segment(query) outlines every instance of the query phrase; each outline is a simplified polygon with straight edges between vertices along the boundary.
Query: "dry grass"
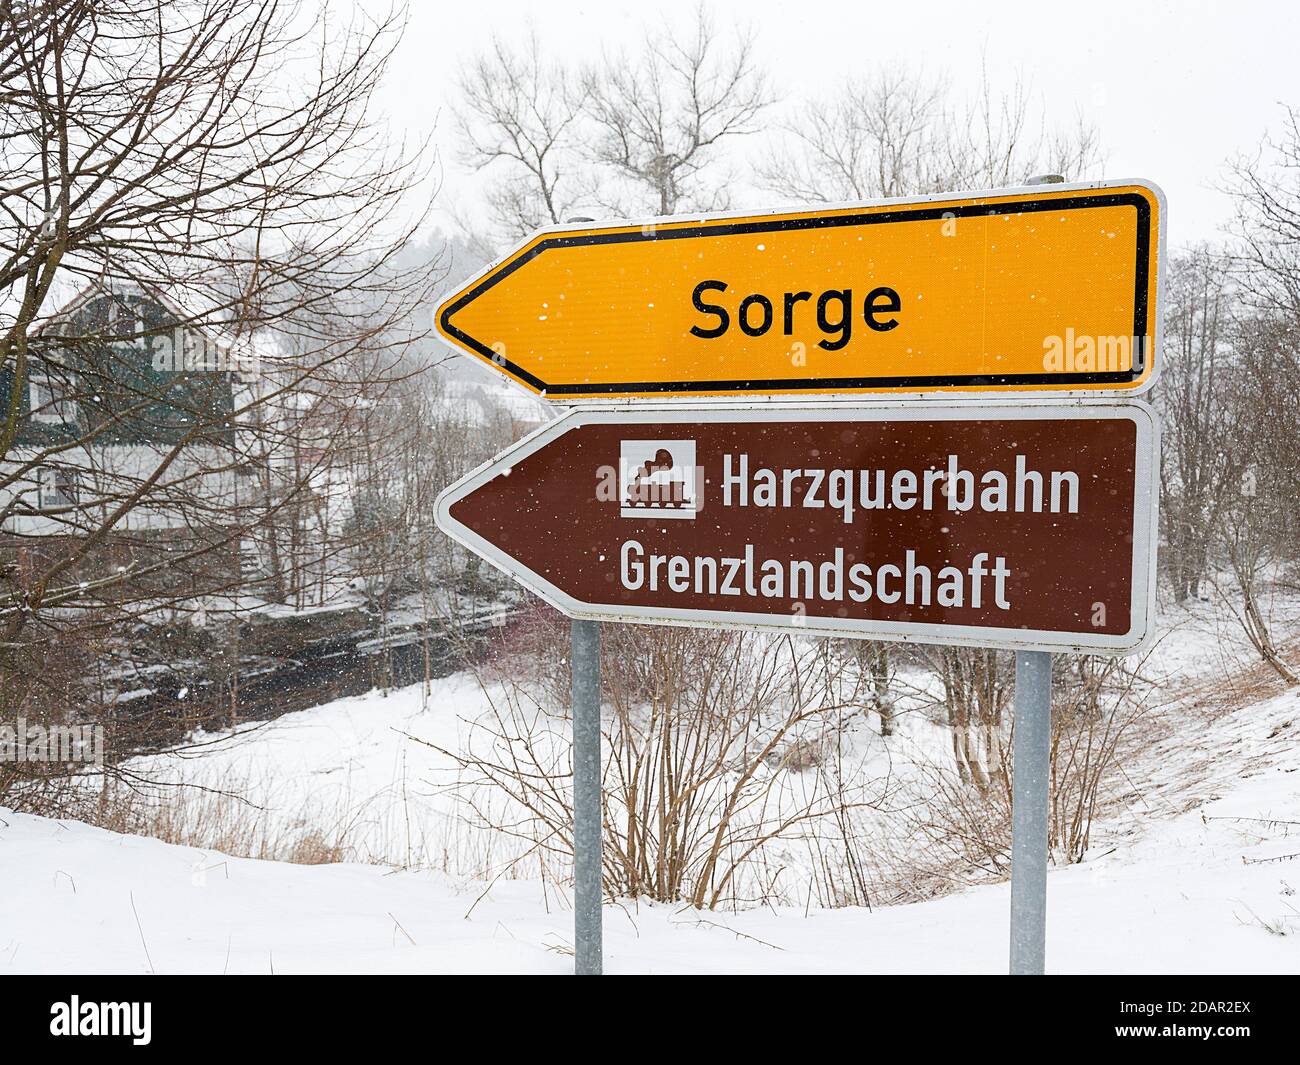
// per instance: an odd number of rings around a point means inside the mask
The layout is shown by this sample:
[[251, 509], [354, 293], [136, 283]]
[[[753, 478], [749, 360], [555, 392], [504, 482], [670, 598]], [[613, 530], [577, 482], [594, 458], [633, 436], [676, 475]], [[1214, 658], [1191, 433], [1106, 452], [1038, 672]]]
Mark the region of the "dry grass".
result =
[[[474, 880], [512, 879], [531, 874], [528, 868], [516, 868], [517, 854], [501, 836], [469, 830], [459, 817], [426, 804], [429, 795], [410, 791], [404, 778], [372, 794], [332, 793], [330, 800], [284, 794], [265, 780], [226, 774], [202, 785], [134, 780], [105, 780], [103, 788], [85, 788], [76, 810], [67, 809], [61, 814], [113, 831], [237, 857], [315, 865], [348, 862], [404, 869], [423, 869]], [[259, 796], [263, 805], [249, 800], [248, 796]]]
[[284, 818], [246, 800], [233, 791], [180, 786], [127, 787], [116, 784], [100, 794], [89, 822], [112, 831], [149, 837], [171, 844], [221, 852], [230, 856], [315, 865], [358, 860], [357, 825], [345, 819], [319, 823], [317, 811], [304, 811], [301, 817]]
[[827, 733], [813, 736], [796, 738], [780, 750], [774, 751], [765, 761], [770, 769], [785, 769], [795, 772], [803, 772], [820, 767], [832, 756], [834, 748], [834, 738]]
[[[1276, 730], [1244, 763], [1238, 751], [1229, 756], [1225, 746], [1237, 742], [1231, 736], [1213, 728], [1234, 714], [1284, 693], [1289, 689], [1269, 663], [1257, 659], [1235, 669], [1204, 673], [1166, 689], [1155, 712], [1145, 715], [1126, 736], [1116, 755], [1121, 775], [1099, 806], [1099, 816], [1115, 818], [1135, 808], [1157, 816], [1173, 816], [1193, 809], [1218, 795], [1227, 783], [1275, 758], [1273, 748], [1294, 741]], [[1300, 661], [1300, 636], [1289, 634], [1277, 642], [1279, 651], [1291, 661]]]
[[[1273, 667], [1260, 659], [1236, 672], [1227, 673], [1217, 678], [1199, 678], [1178, 687], [1177, 694], [1183, 698], [1187, 709], [1205, 714], [1208, 721], [1216, 721], [1233, 712], [1283, 693], [1289, 688]], [[1300, 662], [1300, 635], [1279, 641], [1278, 652], [1285, 661]]]

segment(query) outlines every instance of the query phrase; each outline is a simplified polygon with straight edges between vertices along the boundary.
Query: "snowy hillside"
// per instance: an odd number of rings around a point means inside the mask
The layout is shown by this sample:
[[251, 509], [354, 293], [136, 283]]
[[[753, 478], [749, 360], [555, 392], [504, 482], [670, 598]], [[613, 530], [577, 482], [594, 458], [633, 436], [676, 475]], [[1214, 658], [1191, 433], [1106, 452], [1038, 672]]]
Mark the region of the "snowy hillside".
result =
[[[280, 853], [287, 841], [313, 837], [349, 861], [317, 865], [257, 860], [6, 812], [0, 830], [0, 875], [10, 903], [0, 917], [0, 969], [12, 972], [570, 972], [572, 921], [568, 891], [469, 826], [445, 782], [453, 770], [447, 757], [416, 739], [457, 751], [490, 695], [465, 673], [436, 683], [427, 698], [419, 687], [339, 701], [134, 763], [137, 773], [236, 792], [264, 808], [253, 833], [228, 838], [243, 853]], [[1300, 776], [1300, 697], [1255, 666], [1227, 620], [1201, 605], [1197, 613], [1166, 617], [1167, 637], [1143, 668], [1155, 680], [1177, 676], [1109, 796], [1084, 863], [1055, 869], [1049, 877], [1048, 971], [1060, 972], [1293, 972], [1300, 968]], [[829, 909], [789, 904], [713, 910], [619, 901], [604, 908], [608, 972], [998, 972], [1006, 968], [1008, 890], [1005, 883], [980, 885], [917, 904]], [[913, 713], [887, 741], [865, 728], [855, 739], [865, 772], [887, 761], [899, 778], [943, 744], [940, 729]], [[223, 816], [198, 803], [211, 819], [208, 836], [220, 841]]]
[[[571, 970], [572, 920], [564, 893], [534, 881], [458, 882], [441, 875], [358, 865], [307, 866], [244, 859], [7, 813], [0, 841], [0, 870], [11, 900], [0, 920], [0, 966], [11, 972], [479, 972], [564, 973]], [[1177, 818], [1151, 818], [1131, 843], [1049, 877], [1048, 969], [1052, 972], [1193, 972], [1294, 973], [1300, 966], [1300, 912], [1294, 863], [1267, 863], [1296, 850], [1296, 840], [1215, 817], [1300, 819], [1294, 765], [1239, 782], [1221, 797]], [[976, 888], [935, 901], [877, 910], [800, 911], [794, 908], [711, 914], [659, 905], [607, 905], [604, 913], [608, 972], [929, 972], [996, 973], [1005, 969], [1008, 890], [1001, 885]], [[1257, 744], [1300, 709], [1294, 693], [1260, 705], [1236, 738], [1241, 745]]]

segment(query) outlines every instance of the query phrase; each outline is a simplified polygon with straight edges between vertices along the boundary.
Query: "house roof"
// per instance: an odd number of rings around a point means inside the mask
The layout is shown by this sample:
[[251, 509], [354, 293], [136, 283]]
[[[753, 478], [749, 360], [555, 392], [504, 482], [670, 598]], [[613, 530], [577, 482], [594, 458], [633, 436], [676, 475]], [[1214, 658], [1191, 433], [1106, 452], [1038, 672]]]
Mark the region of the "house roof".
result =
[[261, 359], [271, 359], [280, 354], [279, 345], [263, 332], [257, 336], [239, 337], [219, 325], [203, 320], [204, 316], [189, 306], [184, 298], [151, 285], [131, 280], [102, 277], [75, 287], [66, 283], [54, 285], [50, 294], [57, 301], [52, 309], [40, 315], [31, 333], [39, 335], [100, 295], [142, 296], [153, 300], [173, 315], [185, 328], [203, 336], [227, 356], [233, 365], [255, 364]]

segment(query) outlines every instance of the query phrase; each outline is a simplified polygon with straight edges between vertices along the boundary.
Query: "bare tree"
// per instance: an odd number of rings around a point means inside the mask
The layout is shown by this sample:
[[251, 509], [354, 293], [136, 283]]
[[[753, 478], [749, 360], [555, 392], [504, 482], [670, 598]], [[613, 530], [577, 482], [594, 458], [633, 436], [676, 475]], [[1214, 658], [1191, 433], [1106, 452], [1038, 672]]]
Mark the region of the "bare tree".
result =
[[742, 34], [725, 43], [702, 5], [696, 11], [693, 27], [682, 33], [669, 28], [648, 37], [639, 56], [612, 56], [584, 74], [588, 115], [596, 132], [589, 149], [591, 160], [629, 182], [632, 196], [606, 197], [602, 204], [614, 215], [634, 215], [645, 211], [666, 216], [686, 209], [715, 210], [727, 206], [724, 182], [703, 180], [706, 173], [718, 160], [719, 148], [725, 141], [754, 132], [771, 99], [766, 80], [754, 57], [752, 35]]
[[1277, 502], [1292, 520], [1283, 524], [1291, 538], [1288, 550], [1293, 559], [1297, 553], [1295, 500], [1300, 492], [1300, 444], [1295, 433], [1275, 430], [1295, 426], [1300, 405], [1300, 358], [1297, 340], [1300, 336], [1300, 111], [1287, 107], [1280, 135], [1268, 144], [1269, 152], [1248, 163], [1239, 161], [1232, 169], [1238, 213], [1238, 237], [1231, 252], [1236, 278], [1255, 314], [1244, 320], [1238, 339], [1244, 370], [1242, 380], [1249, 384], [1249, 424], [1261, 431], [1255, 442], [1262, 448], [1270, 475], [1276, 479]]
[[547, 60], [534, 32], [530, 32], [523, 49], [513, 49], [499, 38], [462, 70], [459, 82], [460, 104], [457, 117], [464, 147], [463, 160], [477, 171], [495, 170], [496, 176], [486, 195], [495, 221], [507, 236], [518, 239], [542, 225], [565, 221], [573, 212], [574, 199], [582, 194], [580, 160], [575, 156], [587, 91], [581, 79], [560, 63]]
[[1171, 263], [1168, 282], [1169, 304], [1165, 318], [1164, 364], [1155, 399], [1164, 417], [1161, 462], [1161, 519], [1165, 544], [1160, 556], [1177, 602], [1195, 596], [1210, 564], [1210, 552], [1224, 512], [1236, 489], [1242, 460], [1234, 448], [1236, 408], [1233, 393], [1235, 351], [1232, 312], [1233, 298], [1223, 256], [1203, 245]]
[[1279, 579], [1278, 567], [1300, 560], [1300, 522], [1295, 501], [1300, 490], [1300, 448], [1294, 428], [1300, 421], [1300, 357], [1296, 356], [1300, 333], [1300, 111], [1287, 106], [1278, 135], [1268, 140], [1254, 158], [1239, 159], [1231, 166], [1229, 188], [1237, 203], [1236, 233], [1231, 260], [1250, 313], [1243, 314], [1235, 339], [1238, 355], [1231, 392], [1236, 411], [1235, 430], [1225, 443], [1240, 455], [1238, 489], [1233, 494], [1220, 532], [1224, 551], [1240, 595], [1239, 621], [1262, 658], [1288, 683], [1295, 683], [1296, 671], [1284, 661], [1270, 631], [1263, 584]]
[[962, 782], [973, 786], [981, 793], [1006, 789], [1009, 783], [1006, 709], [1013, 690], [1014, 658], [1008, 652], [985, 648], [936, 647], [923, 650], [925, 661], [942, 682], [945, 723], [949, 729], [955, 767]]
[[1237, 206], [1235, 259], [1242, 281], [1260, 309], [1289, 317], [1292, 321], [1300, 319], [1300, 110], [1286, 106], [1279, 134], [1267, 140], [1255, 157], [1237, 159], [1230, 167], [1228, 189], [1233, 195]]
[[[394, 328], [427, 300], [439, 269], [434, 262], [403, 270], [395, 257], [422, 219], [409, 200], [425, 172], [419, 155], [397, 150], [367, 108], [402, 24], [401, 13], [357, 14], [345, 25], [277, 0], [63, 0], [0, 7], [0, 209], [0, 524], [10, 558], [0, 596], [0, 686], [6, 711], [43, 699], [45, 664], [76, 633], [123, 634], [198, 596], [236, 588], [240, 545], [251, 532], [307, 499], [330, 451], [301, 449], [302, 436], [285, 429], [298, 397], [330, 396], [339, 405], [397, 375], [411, 332]], [[281, 474], [276, 492], [252, 492], [245, 477], [260, 464]], [[62, 713], [78, 704], [51, 692], [47, 701]]]
[[1096, 132], [1080, 122], [1072, 129], [1048, 131], [1044, 117], [1034, 115], [1030, 90], [1018, 80], [1009, 91], [995, 92], [986, 74], [976, 95], [963, 101], [955, 97], [947, 83], [903, 70], [891, 70], [867, 78], [850, 79], [824, 99], [803, 104], [785, 124], [786, 146], [774, 152], [771, 160], [760, 172], [760, 181], [768, 189], [796, 201], [833, 202], [916, 195], [946, 191], [1017, 184], [1032, 173], [1049, 172], [1079, 177], [1097, 163], [1098, 143]]
[[941, 134], [945, 93], [944, 85], [900, 70], [879, 73], [873, 79], [850, 79], [830, 99], [803, 104], [785, 125], [786, 134], [794, 141], [794, 149], [777, 153], [760, 174], [765, 186], [797, 202], [821, 202], [891, 197], [936, 191], [944, 186], [939, 164], [943, 152], [937, 141]]
[[1296, 356], [1300, 331], [1288, 315], [1264, 312], [1242, 321], [1235, 341], [1239, 351], [1232, 382], [1225, 387], [1236, 413], [1219, 446], [1237, 457], [1236, 476], [1215, 531], [1238, 595], [1224, 597], [1258, 654], [1289, 685], [1300, 680], [1294, 668], [1285, 661], [1272, 633], [1267, 600], [1280, 575], [1277, 568], [1300, 557], [1300, 517], [1295, 503], [1300, 486], [1300, 447], [1295, 434], [1278, 428], [1300, 425], [1300, 362]]
[[518, 50], [497, 39], [463, 70], [460, 81], [458, 114], [468, 165], [493, 177], [486, 190], [487, 205], [496, 228], [513, 240], [544, 224], [566, 221], [580, 208], [618, 216], [663, 215], [691, 209], [715, 209], [725, 206], [727, 182], [717, 171], [727, 143], [753, 131], [771, 99], [747, 34], [724, 38], [701, 6], [681, 32], [671, 25], [649, 35], [635, 52], [607, 56], [585, 68], [546, 58], [534, 32]]
[[1271, 520], [1276, 510], [1259, 500], [1254, 471], [1249, 469], [1244, 476], [1241, 496], [1230, 519], [1220, 530], [1231, 574], [1239, 593], [1239, 605], [1228, 598], [1227, 602], [1258, 655], [1289, 685], [1300, 683], [1300, 675], [1284, 660], [1275, 640], [1260, 585], [1268, 566], [1275, 558], [1276, 541]]

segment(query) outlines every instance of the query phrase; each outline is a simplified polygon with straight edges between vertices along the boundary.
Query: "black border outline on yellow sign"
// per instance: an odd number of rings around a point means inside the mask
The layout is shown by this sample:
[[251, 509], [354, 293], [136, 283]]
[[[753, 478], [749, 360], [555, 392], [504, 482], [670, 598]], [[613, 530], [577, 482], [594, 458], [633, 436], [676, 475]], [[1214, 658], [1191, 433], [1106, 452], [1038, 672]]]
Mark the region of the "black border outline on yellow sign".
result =
[[[1125, 385], [1140, 379], [1145, 370], [1149, 337], [1146, 330], [1150, 293], [1151, 203], [1135, 192], [1089, 194], [963, 205], [939, 204], [883, 211], [697, 225], [629, 231], [562, 234], [544, 238], [525, 253], [507, 262], [441, 309], [439, 327], [446, 334], [549, 397], [617, 395], [632, 393], [669, 394], [687, 392], [745, 393], [798, 391], [825, 392], [853, 389], [889, 388], [912, 390], [942, 387], [971, 387], [1037, 385]], [[551, 249], [657, 240], [824, 229], [908, 221], [922, 221], [1116, 206], [1134, 206], [1138, 218], [1135, 263], [1133, 331], [1136, 347], [1130, 370], [1109, 372], [959, 375], [655, 382], [548, 383], [451, 324], [454, 314], [536, 257]]]

